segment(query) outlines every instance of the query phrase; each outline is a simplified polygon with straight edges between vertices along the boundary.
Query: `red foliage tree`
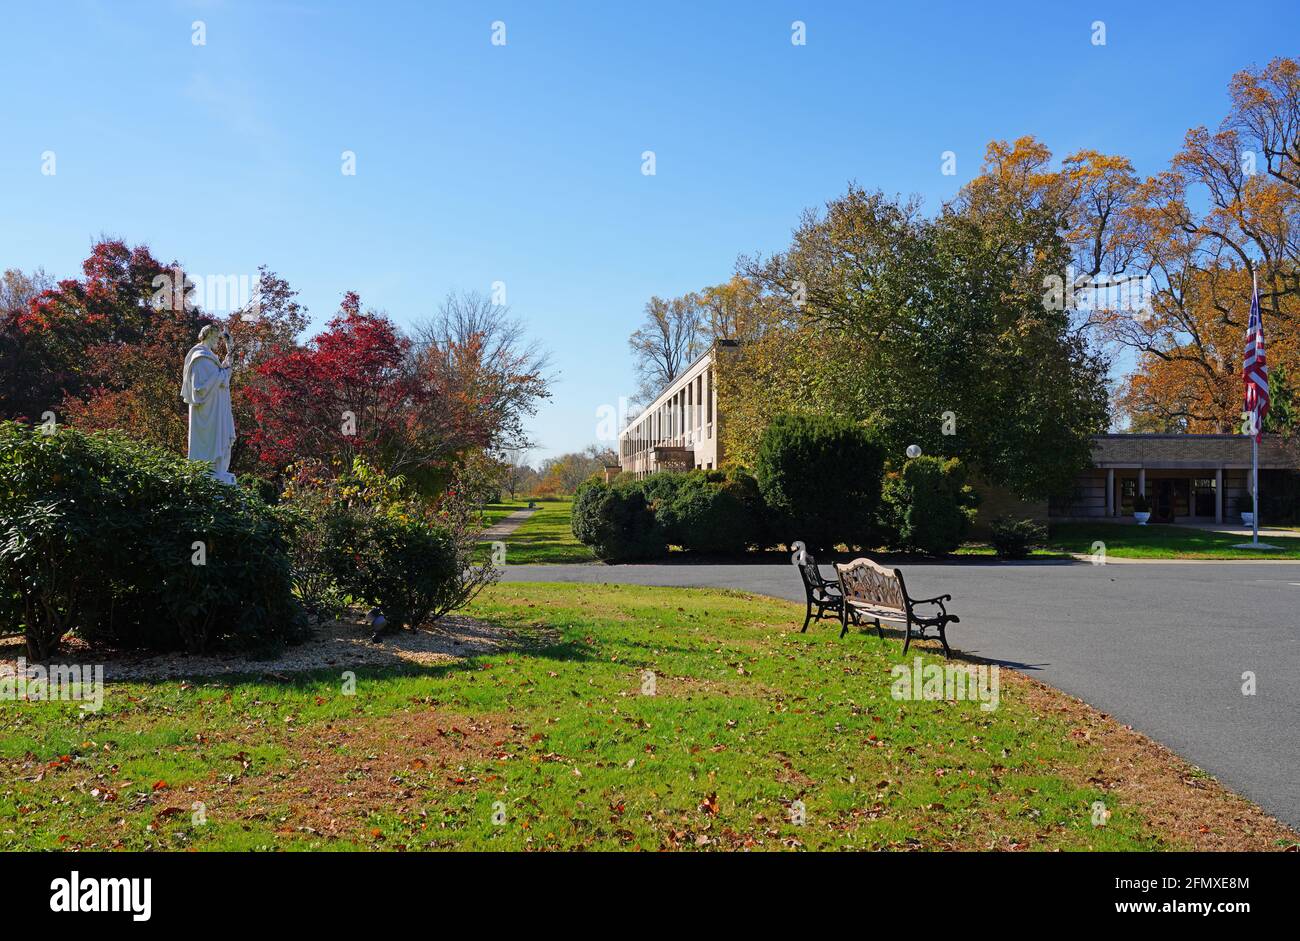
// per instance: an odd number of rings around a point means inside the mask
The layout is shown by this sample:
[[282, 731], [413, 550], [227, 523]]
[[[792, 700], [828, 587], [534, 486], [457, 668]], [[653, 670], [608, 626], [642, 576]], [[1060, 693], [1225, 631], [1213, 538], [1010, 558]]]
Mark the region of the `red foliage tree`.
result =
[[169, 271], [143, 246], [129, 248], [122, 240], [108, 239], [96, 243], [83, 265], [83, 279], [66, 279], [32, 299], [16, 322], [31, 369], [21, 388], [13, 389], [3, 407], [8, 414], [40, 415], [45, 410], [61, 411], [66, 398], [83, 399], [99, 384], [96, 369], [100, 359], [97, 348], [141, 343], [159, 312], [154, 304], [155, 280]]
[[390, 472], [399, 472], [416, 458], [410, 451], [410, 428], [425, 398], [409, 362], [410, 342], [385, 315], [361, 311], [358, 296], [350, 291], [325, 331], [301, 348], [285, 350], [256, 366], [257, 379], [247, 389], [256, 422], [249, 439], [260, 459], [277, 470], [302, 459], [340, 460], [341, 466], [350, 467], [354, 456], [362, 455]]

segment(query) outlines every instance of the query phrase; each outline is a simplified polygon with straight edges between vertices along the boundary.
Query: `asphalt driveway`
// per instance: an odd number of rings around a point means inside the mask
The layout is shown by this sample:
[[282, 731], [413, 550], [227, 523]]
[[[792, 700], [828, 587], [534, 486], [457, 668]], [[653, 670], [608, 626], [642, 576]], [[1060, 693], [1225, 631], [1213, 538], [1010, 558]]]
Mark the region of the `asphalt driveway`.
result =
[[[921, 597], [952, 593], [949, 609], [963, 620], [948, 631], [954, 648], [1021, 670], [1086, 701], [1166, 745], [1294, 827], [1300, 828], [1300, 563], [1030, 563], [961, 563], [904, 566], [910, 593]], [[507, 567], [505, 581], [553, 581], [731, 588], [803, 602], [799, 575], [790, 565], [555, 565]], [[1256, 695], [1242, 695], [1243, 672], [1255, 674]], [[849, 635], [845, 643], [876, 643], [874, 636]], [[809, 630], [839, 630], [827, 624]]]

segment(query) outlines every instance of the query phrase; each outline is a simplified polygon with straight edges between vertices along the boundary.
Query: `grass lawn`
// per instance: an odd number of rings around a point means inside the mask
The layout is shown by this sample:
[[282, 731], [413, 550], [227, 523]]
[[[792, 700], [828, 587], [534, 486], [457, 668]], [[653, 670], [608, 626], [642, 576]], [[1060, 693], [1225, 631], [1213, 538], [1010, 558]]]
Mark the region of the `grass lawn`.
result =
[[1094, 541], [1104, 542], [1107, 556], [1117, 558], [1183, 559], [1287, 559], [1300, 560], [1300, 533], [1295, 537], [1261, 537], [1261, 541], [1278, 546], [1278, 550], [1254, 550], [1232, 548], [1237, 544], [1250, 541], [1250, 537], [1177, 526], [1150, 524], [1146, 526], [1118, 523], [1062, 523], [1051, 526], [1050, 544], [1052, 548], [1075, 553], [1092, 554]]
[[[992, 545], [980, 543], [969, 543], [961, 546], [952, 554], [956, 557], [997, 558], [997, 553]], [[1030, 551], [1028, 558], [1037, 560], [1066, 559], [1070, 558], [1070, 554], [1060, 549], [1044, 548], [1037, 548]]]
[[537, 502], [538, 510], [513, 533], [506, 537], [506, 564], [561, 563], [593, 562], [594, 557], [590, 549], [579, 542], [572, 533], [571, 524], [573, 497], [565, 497], [557, 499]]
[[[1297, 836], [1171, 754], [1065, 695], [1003, 670], [997, 710], [982, 711], [978, 702], [894, 700], [889, 666], [901, 659], [901, 643], [818, 626], [800, 635], [801, 606], [722, 591], [526, 583], [494, 586], [474, 603], [469, 614], [514, 629], [510, 646], [442, 664], [357, 669], [354, 695], [343, 695], [339, 671], [204, 681], [109, 684], [102, 712], [78, 719], [75, 704], [0, 702], [0, 849], [687, 849], [1024, 849], [1281, 848]], [[656, 674], [654, 695], [643, 695], [644, 670]], [[796, 800], [804, 803], [805, 825], [792, 821]], [[1110, 815], [1102, 826], [1092, 824], [1099, 802]]]

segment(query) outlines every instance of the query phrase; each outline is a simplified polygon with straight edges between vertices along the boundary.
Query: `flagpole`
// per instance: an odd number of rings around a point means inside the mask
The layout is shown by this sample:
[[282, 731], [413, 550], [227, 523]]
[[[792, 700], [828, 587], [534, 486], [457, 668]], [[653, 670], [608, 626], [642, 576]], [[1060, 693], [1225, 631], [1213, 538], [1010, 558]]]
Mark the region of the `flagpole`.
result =
[[[1252, 544], [1257, 546], [1259, 542], [1258, 534], [1260, 514], [1261, 510], [1258, 489], [1258, 444], [1262, 429], [1259, 425], [1262, 419], [1257, 398], [1251, 427], [1252, 437], [1252, 525], [1253, 536]], [[1257, 275], [1252, 267], [1252, 290], [1253, 304], [1258, 305]], [[1259, 315], [1262, 319], [1262, 310]]]
[[1253, 544], [1258, 545], [1259, 541], [1258, 532], [1259, 526], [1260, 504], [1258, 492], [1258, 435], [1252, 435], [1252, 493], [1253, 511], [1252, 515], [1253, 537]]

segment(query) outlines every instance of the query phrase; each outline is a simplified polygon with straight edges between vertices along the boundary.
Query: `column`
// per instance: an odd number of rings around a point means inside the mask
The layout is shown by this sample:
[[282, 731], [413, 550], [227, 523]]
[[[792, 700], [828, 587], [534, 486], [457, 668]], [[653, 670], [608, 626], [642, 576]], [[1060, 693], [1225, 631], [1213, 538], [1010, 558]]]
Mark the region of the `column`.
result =
[[1107, 468], [1106, 473], [1106, 483], [1105, 516], [1111, 517], [1116, 515], [1115, 498], [1115, 480], [1113, 468]]
[[1145, 486], [1146, 480], [1145, 467], [1140, 467], [1138, 475], [1138, 493], [1145, 496]]
[[1223, 496], [1224, 478], [1223, 467], [1216, 468], [1215, 485], [1215, 523], [1220, 525], [1223, 521]]

